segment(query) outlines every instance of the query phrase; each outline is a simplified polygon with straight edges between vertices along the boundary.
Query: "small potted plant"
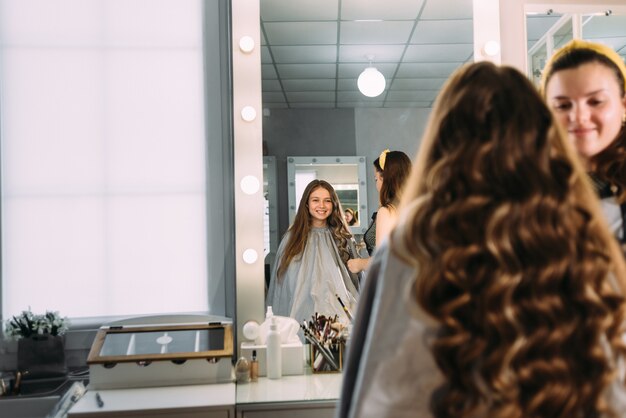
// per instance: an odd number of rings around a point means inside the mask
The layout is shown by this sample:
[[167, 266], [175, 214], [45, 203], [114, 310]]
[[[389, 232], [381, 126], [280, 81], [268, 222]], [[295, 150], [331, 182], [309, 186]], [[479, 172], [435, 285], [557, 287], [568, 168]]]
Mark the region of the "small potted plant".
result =
[[64, 341], [64, 335], [68, 328], [68, 319], [60, 316], [59, 312], [47, 311], [43, 314], [35, 314], [29, 309], [6, 321], [5, 332], [8, 336], [18, 339], [18, 369], [30, 378], [41, 377], [51, 377], [65, 375], [67, 371], [65, 360]]

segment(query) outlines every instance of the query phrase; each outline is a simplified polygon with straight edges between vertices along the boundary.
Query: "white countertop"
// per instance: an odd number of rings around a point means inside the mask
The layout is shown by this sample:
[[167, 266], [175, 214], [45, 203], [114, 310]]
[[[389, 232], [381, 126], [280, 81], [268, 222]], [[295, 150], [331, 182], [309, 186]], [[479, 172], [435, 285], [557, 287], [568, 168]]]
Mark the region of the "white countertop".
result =
[[[71, 409], [69, 416], [71, 418], [73, 414], [80, 414], [98, 412], [115, 412], [137, 410], [151, 410], [185, 408], [206, 408], [222, 406], [234, 406], [236, 399], [236, 387], [235, 383], [194, 385], [144, 388], [97, 390], [88, 390], [82, 398]], [[102, 407], [98, 406], [95, 393], [99, 393], [103, 403]]]
[[[293, 376], [284, 376], [276, 380], [260, 377], [257, 382], [242, 383], [210, 384], [177, 386], [142, 388], [97, 390], [89, 389], [85, 394], [70, 410], [68, 418], [90, 416], [94, 414], [103, 413], [109, 416], [115, 416], [115, 412], [184, 409], [210, 409], [228, 406], [276, 403], [297, 402], [334, 401], [339, 400], [342, 380], [342, 373], [330, 373], [326, 374], [308, 374]], [[99, 407], [96, 400], [97, 392], [102, 400], [103, 406]]]
[[252, 403], [292, 402], [299, 401], [334, 400], [339, 399], [342, 380], [342, 373], [329, 373], [327, 374], [309, 374], [293, 376], [284, 376], [279, 379], [269, 379], [265, 377], [260, 377], [257, 382], [251, 382], [244, 384], [237, 384], [236, 395], [236, 401], [238, 405]]

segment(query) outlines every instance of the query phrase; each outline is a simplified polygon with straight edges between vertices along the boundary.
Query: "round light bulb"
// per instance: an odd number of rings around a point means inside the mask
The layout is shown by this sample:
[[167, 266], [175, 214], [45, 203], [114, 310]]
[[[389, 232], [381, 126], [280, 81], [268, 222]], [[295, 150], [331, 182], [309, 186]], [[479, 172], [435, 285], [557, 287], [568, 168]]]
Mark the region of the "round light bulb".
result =
[[379, 72], [376, 68], [372, 67], [367, 67], [359, 76], [357, 82], [358, 87], [362, 94], [368, 97], [375, 97], [380, 95], [384, 90], [386, 85], [386, 81], [382, 73]]
[[496, 56], [500, 51], [500, 43], [494, 40], [489, 40], [484, 44], [483, 49], [484, 54], [491, 57]]
[[250, 264], [252, 264], [256, 262], [258, 258], [258, 253], [253, 249], [247, 249], [243, 252], [242, 257], [245, 263]]
[[243, 178], [240, 183], [240, 186], [243, 192], [249, 195], [255, 194], [259, 189], [260, 187], [260, 183], [257, 177], [249, 175], [244, 177]]
[[256, 110], [251, 106], [246, 106], [242, 108], [241, 112], [241, 116], [244, 121], [249, 122], [253, 121], [256, 117]]
[[259, 336], [260, 330], [260, 326], [258, 322], [254, 320], [250, 320], [246, 322], [245, 322], [242, 328], [242, 331], [245, 338], [249, 340], [254, 340]]
[[248, 36], [244, 36], [240, 38], [239, 43], [239, 47], [241, 51], [245, 53], [249, 53], [253, 51], [255, 44], [254, 40], [252, 37]]

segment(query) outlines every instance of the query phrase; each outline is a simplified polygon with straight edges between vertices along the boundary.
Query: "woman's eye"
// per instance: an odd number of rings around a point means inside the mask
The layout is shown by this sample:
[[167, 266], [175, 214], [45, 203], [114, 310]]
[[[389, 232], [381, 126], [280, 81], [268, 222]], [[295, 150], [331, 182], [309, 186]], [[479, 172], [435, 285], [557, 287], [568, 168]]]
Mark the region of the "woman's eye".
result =
[[571, 109], [571, 104], [569, 103], [564, 102], [562, 103], [557, 103], [552, 107], [556, 110], [562, 111]]

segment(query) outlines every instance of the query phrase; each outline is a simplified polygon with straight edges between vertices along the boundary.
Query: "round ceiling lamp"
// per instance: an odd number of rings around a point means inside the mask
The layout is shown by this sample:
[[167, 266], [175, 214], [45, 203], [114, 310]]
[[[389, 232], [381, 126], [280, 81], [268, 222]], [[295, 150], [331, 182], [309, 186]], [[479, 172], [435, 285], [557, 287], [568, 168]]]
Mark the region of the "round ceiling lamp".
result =
[[382, 73], [374, 67], [368, 67], [359, 75], [357, 83], [359, 89], [363, 95], [370, 97], [376, 97], [380, 95], [384, 90], [386, 85], [386, 81]]
[[364, 95], [368, 97], [377, 97], [384, 91], [386, 84], [386, 80], [382, 73], [375, 68], [371, 66], [372, 57], [368, 56], [370, 62], [370, 66], [363, 71], [358, 77], [357, 84], [359, 91]]
[[368, 97], [374, 97], [379, 96], [385, 90], [385, 86], [387, 83], [383, 74], [374, 67], [368, 67], [359, 75], [359, 79], [357, 81], [357, 86], [359, 86], [359, 91]]

